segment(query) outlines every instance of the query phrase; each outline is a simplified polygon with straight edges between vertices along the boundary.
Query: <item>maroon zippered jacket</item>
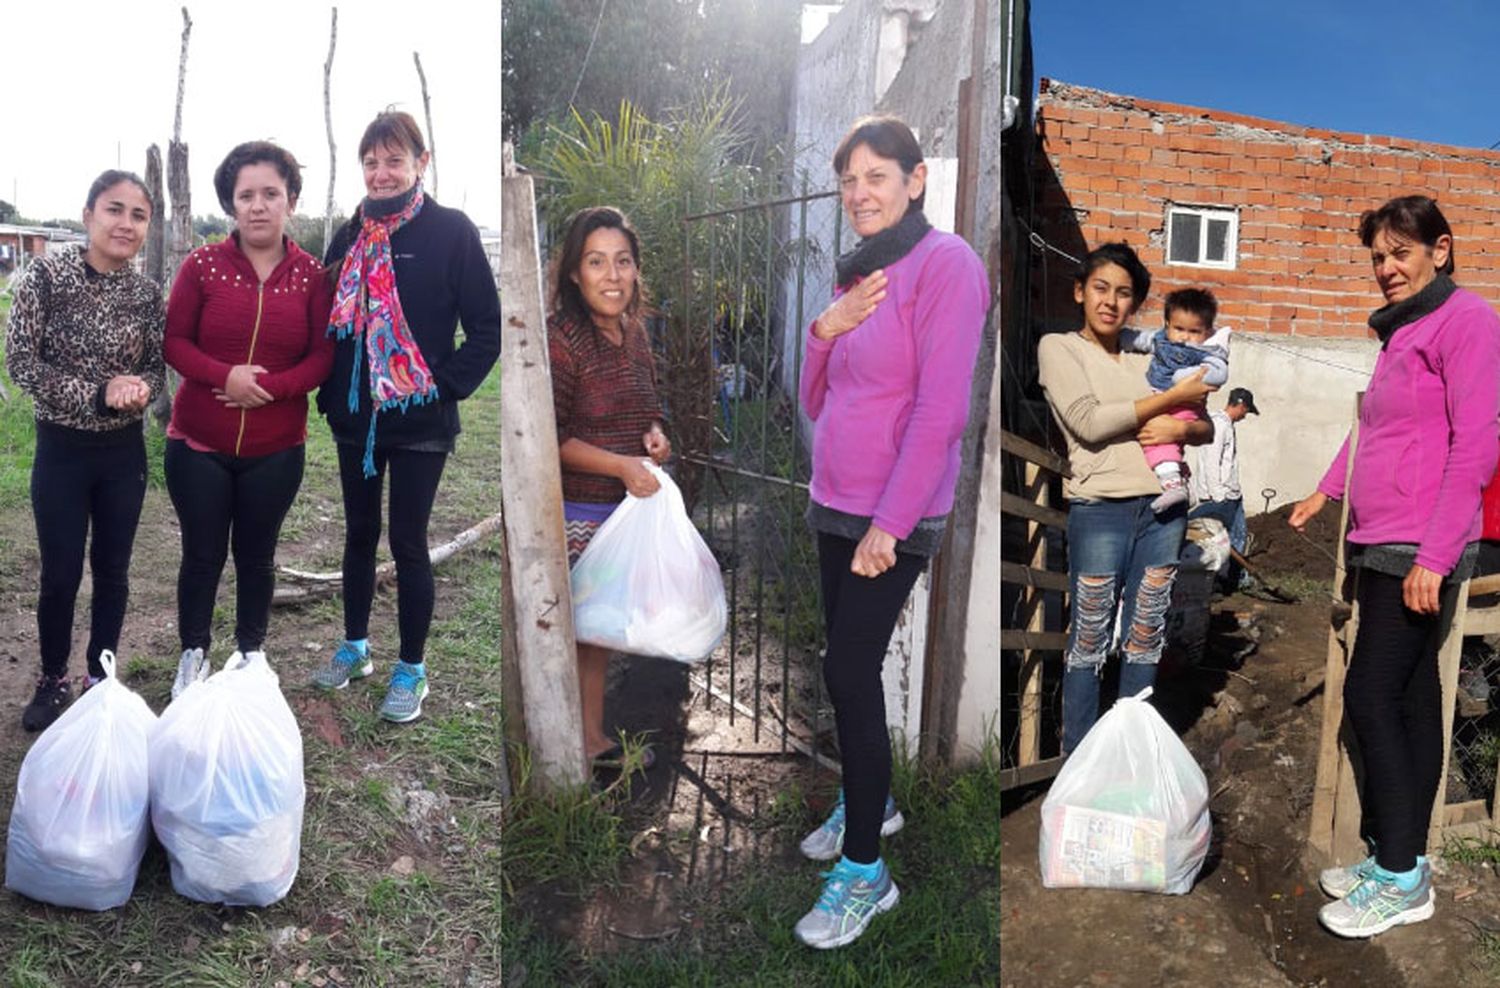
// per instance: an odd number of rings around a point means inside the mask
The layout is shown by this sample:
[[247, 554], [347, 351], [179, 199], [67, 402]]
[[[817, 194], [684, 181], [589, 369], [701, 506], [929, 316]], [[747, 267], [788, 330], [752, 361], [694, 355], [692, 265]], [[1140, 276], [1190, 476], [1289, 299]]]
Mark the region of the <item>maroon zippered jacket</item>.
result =
[[[164, 349], [166, 362], [183, 376], [172, 410], [172, 428], [194, 443], [225, 454], [249, 457], [267, 455], [305, 442], [309, 393], [328, 377], [335, 347], [326, 332], [333, 295], [317, 259], [286, 238], [286, 255], [263, 284], [234, 236], [197, 249], [186, 258], [173, 284], [168, 304]], [[276, 399], [260, 408], [245, 410], [225, 406], [213, 393], [222, 389], [233, 366], [256, 363], [267, 370], [256, 382]]]

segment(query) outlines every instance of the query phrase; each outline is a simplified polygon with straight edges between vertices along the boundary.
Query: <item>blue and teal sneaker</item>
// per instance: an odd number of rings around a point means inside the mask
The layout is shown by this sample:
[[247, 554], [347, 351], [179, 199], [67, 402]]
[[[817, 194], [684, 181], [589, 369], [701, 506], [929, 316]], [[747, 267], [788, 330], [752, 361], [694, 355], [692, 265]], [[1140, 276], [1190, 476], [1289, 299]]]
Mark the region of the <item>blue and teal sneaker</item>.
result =
[[1344, 898], [1324, 906], [1319, 913], [1319, 919], [1323, 926], [1337, 935], [1350, 938], [1369, 938], [1399, 925], [1411, 924], [1432, 918], [1435, 908], [1430, 878], [1427, 869], [1417, 869], [1420, 877], [1413, 889], [1404, 891], [1389, 873], [1377, 868]]
[[[1361, 882], [1374, 875], [1376, 867], [1375, 856], [1371, 855], [1351, 865], [1328, 868], [1320, 872], [1319, 885], [1323, 892], [1333, 898], [1342, 899], [1351, 893]], [[1430, 865], [1425, 857], [1418, 855], [1417, 862], [1430, 882]]]
[[369, 658], [367, 649], [362, 649], [347, 640], [343, 640], [327, 664], [315, 671], [311, 680], [317, 686], [334, 689], [344, 689], [352, 679], [359, 679], [369, 676], [373, 671], [373, 665]]
[[410, 722], [420, 717], [422, 701], [428, 693], [427, 677], [423, 666], [398, 661], [393, 668], [387, 693], [379, 711], [380, 716], [386, 720], [398, 723]]
[[861, 935], [876, 914], [892, 910], [899, 900], [899, 892], [883, 860], [874, 863], [878, 869], [874, 878], [864, 877], [861, 867], [842, 859], [829, 871], [822, 873], [826, 880], [823, 892], [815, 906], [797, 922], [794, 931], [800, 941], [817, 949], [831, 949], [849, 944]]
[[[843, 791], [840, 789], [838, 801], [827, 819], [817, 828], [806, 836], [800, 844], [801, 851], [808, 859], [819, 861], [835, 860], [841, 855], [846, 822], [846, 811]], [[901, 830], [904, 825], [904, 819], [893, 800], [888, 794], [880, 834], [885, 838]]]

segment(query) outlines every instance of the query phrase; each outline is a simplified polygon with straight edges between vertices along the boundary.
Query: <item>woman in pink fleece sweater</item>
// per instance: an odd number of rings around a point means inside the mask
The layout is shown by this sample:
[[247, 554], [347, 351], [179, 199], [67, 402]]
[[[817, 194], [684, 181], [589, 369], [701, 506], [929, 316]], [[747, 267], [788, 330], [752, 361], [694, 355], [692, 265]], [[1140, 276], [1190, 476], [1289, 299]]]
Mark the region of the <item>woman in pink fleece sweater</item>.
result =
[[1313, 495], [1296, 504], [1288, 522], [1300, 532], [1329, 499], [1349, 498], [1348, 563], [1355, 571], [1361, 623], [1344, 686], [1345, 707], [1362, 755], [1371, 855], [1355, 865], [1325, 870], [1319, 884], [1337, 900], [1321, 909], [1320, 921], [1341, 936], [1369, 937], [1397, 925], [1425, 920], [1434, 912], [1430, 872], [1422, 855], [1442, 765], [1441, 691], [1435, 650], [1438, 615], [1444, 603], [1473, 569], [1481, 526], [1481, 490], [1494, 474], [1500, 451], [1500, 321], [1485, 300], [1454, 285], [1453, 234], [1434, 200], [1421, 195], [1392, 200], [1361, 218], [1360, 233], [1387, 304], [1369, 318], [1383, 344], [1360, 410], [1358, 443], [1350, 471], [1347, 439]]
[[815, 423], [809, 523], [817, 534], [827, 640], [823, 674], [834, 706], [844, 785], [831, 817], [801, 843], [804, 854], [816, 860], [837, 860], [817, 905], [798, 922], [795, 932], [804, 943], [821, 948], [839, 947], [858, 937], [873, 916], [894, 906], [899, 894], [879, 854], [879, 838], [899, 830], [903, 820], [889, 797], [891, 755], [880, 669], [896, 620], [917, 578], [937, 549], [954, 496], [973, 371], [990, 297], [982, 263], [962, 238], [932, 229], [922, 212], [926, 172], [920, 147], [906, 125], [894, 117], [880, 116], [859, 119], [833, 155], [845, 214], [861, 241], [837, 260], [837, 298], [810, 327], [800, 391], [803, 408]]

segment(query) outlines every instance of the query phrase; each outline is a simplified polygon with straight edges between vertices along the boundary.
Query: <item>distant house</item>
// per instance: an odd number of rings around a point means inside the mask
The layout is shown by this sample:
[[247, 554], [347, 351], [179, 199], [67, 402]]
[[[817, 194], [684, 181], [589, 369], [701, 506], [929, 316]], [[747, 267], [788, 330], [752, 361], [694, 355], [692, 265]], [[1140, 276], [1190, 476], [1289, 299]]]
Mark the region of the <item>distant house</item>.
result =
[[8, 275], [21, 266], [26, 258], [52, 253], [72, 243], [82, 243], [85, 238], [83, 234], [61, 228], [7, 224], [0, 224], [0, 275]]

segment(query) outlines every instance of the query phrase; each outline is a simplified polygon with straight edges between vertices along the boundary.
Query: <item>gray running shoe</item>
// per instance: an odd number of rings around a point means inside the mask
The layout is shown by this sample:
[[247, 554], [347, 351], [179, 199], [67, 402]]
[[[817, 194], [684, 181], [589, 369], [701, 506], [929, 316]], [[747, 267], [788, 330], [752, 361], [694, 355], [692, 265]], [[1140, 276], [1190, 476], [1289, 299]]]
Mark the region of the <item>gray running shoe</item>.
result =
[[[1319, 885], [1324, 893], [1336, 899], [1342, 899], [1351, 893], [1360, 883], [1374, 874], [1376, 864], [1373, 854], [1351, 865], [1324, 869], [1319, 875]], [[1419, 856], [1417, 860], [1424, 873], [1424, 879], [1430, 882], [1431, 868], [1425, 856]]]
[[380, 717], [398, 723], [410, 722], [420, 717], [422, 701], [428, 693], [427, 678], [424, 673], [416, 672], [418, 667], [399, 661], [393, 668], [387, 694], [379, 710]]
[[315, 671], [311, 680], [317, 686], [333, 689], [344, 689], [351, 680], [364, 678], [373, 672], [373, 665], [368, 656], [368, 652], [362, 652], [346, 640], [341, 642], [338, 648], [327, 664]]
[[[827, 819], [817, 828], [806, 836], [800, 844], [801, 852], [811, 860], [821, 861], [834, 860], [841, 856], [846, 822], [845, 800], [841, 789], [838, 801]], [[896, 806], [892, 797], [888, 796], [885, 806], [880, 835], [886, 838], [900, 831], [904, 825], [904, 818]]]
[[1411, 924], [1431, 918], [1435, 909], [1430, 877], [1424, 869], [1417, 887], [1410, 891], [1401, 890], [1394, 881], [1383, 881], [1376, 873], [1361, 882], [1346, 897], [1321, 907], [1319, 919], [1323, 926], [1337, 935], [1349, 938], [1369, 938], [1399, 925]]
[[171, 693], [174, 700], [192, 685], [206, 680], [211, 672], [210, 664], [202, 648], [192, 648], [183, 651]]
[[819, 949], [831, 949], [850, 944], [861, 935], [875, 915], [893, 909], [899, 900], [899, 892], [884, 862], [879, 862], [879, 874], [873, 881], [860, 877], [842, 860], [829, 871], [822, 874], [826, 880], [823, 892], [815, 906], [799, 920], [794, 929], [795, 934], [804, 944]]

